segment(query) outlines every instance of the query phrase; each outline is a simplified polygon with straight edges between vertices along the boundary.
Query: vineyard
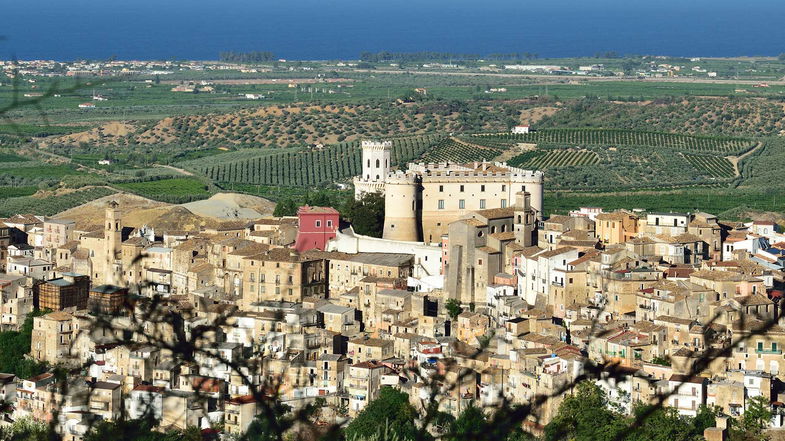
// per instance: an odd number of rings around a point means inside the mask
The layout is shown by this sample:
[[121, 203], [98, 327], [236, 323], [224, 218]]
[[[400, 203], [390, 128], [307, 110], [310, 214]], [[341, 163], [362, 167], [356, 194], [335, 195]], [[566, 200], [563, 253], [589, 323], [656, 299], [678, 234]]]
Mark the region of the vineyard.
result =
[[688, 154], [684, 154], [685, 159], [688, 161], [700, 171], [707, 176], [718, 178], [731, 178], [735, 176], [734, 166], [726, 158], [714, 156]]
[[466, 163], [476, 161], [488, 161], [494, 158], [500, 154], [502, 150], [473, 144], [451, 137], [444, 139], [433, 147], [434, 148], [423, 157], [423, 162], [453, 162]]
[[[320, 150], [302, 150], [288, 149], [282, 152], [269, 149], [248, 150], [218, 155], [193, 161], [182, 162], [180, 166], [199, 172], [215, 182], [264, 185], [305, 186], [316, 186], [349, 178], [361, 173], [361, 150], [358, 142], [345, 142], [325, 147]], [[432, 135], [393, 139], [392, 160], [393, 165], [401, 165], [420, 157], [442, 140], [442, 136]]]
[[523, 168], [546, 169], [550, 167], [567, 166], [577, 166], [597, 164], [600, 160], [599, 156], [596, 153], [588, 151], [562, 150], [535, 150], [524, 153], [513, 158], [506, 162], [510, 165]]
[[487, 146], [501, 148], [503, 144], [511, 145], [517, 143], [558, 144], [577, 145], [600, 145], [607, 146], [630, 145], [640, 145], [662, 147], [705, 153], [719, 153], [725, 155], [731, 155], [743, 153], [754, 146], [753, 141], [743, 138], [699, 136], [659, 132], [639, 131], [619, 129], [568, 128], [544, 129], [526, 134], [504, 134], [486, 135], [478, 134], [471, 137], [473, 142]]

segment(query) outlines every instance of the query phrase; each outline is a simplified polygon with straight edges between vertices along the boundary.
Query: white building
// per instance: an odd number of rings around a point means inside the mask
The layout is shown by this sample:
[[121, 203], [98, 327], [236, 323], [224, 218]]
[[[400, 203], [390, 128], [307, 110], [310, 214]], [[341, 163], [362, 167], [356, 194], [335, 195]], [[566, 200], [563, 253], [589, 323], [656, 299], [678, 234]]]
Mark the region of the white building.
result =
[[698, 376], [692, 377], [686, 375], [674, 374], [668, 379], [668, 405], [676, 409], [680, 415], [691, 416], [693, 417], [697, 415], [697, 411], [701, 405], [706, 404], [706, 400], [707, 378]]

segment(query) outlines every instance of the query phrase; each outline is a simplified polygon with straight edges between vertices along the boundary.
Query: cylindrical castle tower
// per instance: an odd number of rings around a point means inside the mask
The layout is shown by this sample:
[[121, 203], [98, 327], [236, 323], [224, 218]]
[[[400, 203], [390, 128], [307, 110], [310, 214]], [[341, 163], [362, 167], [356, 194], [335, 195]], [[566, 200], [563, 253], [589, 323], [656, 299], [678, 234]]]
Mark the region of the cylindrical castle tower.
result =
[[405, 241], [418, 241], [420, 237], [420, 200], [421, 194], [419, 180], [416, 175], [399, 172], [388, 174], [385, 185], [385, 218], [383, 238], [392, 240]]
[[540, 171], [535, 171], [518, 169], [514, 169], [514, 174], [511, 182], [519, 184], [522, 186], [516, 188], [530, 194], [530, 206], [533, 209], [538, 220], [542, 220], [544, 183], [544, 174]]

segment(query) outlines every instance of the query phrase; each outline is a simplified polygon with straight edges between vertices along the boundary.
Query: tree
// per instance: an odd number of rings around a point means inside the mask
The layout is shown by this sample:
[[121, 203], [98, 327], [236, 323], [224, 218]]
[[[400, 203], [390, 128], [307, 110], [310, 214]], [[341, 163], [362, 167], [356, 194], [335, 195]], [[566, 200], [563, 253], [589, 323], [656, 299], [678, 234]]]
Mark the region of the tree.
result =
[[30, 352], [31, 346], [31, 339], [33, 327], [33, 319], [38, 316], [45, 314], [47, 311], [37, 310], [28, 315], [19, 331], [12, 331], [0, 332], [0, 372], [12, 373], [21, 378], [29, 378], [38, 374], [44, 371], [45, 365], [41, 364], [34, 360], [24, 357]]
[[381, 237], [383, 232], [385, 206], [384, 197], [377, 193], [366, 193], [359, 201], [352, 198], [345, 203], [341, 210], [343, 217], [347, 219], [352, 225], [356, 233], [376, 237]]
[[409, 395], [391, 387], [383, 387], [380, 391], [378, 398], [370, 402], [345, 429], [345, 439], [366, 439], [386, 433], [386, 439], [413, 440], [418, 435], [423, 436], [418, 431], [415, 421], [417, 417], [417, 411], [409, 402]]
[[471, 404], [463, 410], [452, 425], [450, 433], [446, 438], [455, 441], [467, 439], [481, 439], [488, 433], [486, 427], [488, 422], [482, 410], [478, 407]]
[[554, 440], [573, 439], [577, 441], [592, 441], [600, 439], [614, 439], [623, 429], [624, 424], [619, 415], [606, 408], [607, 396], [600, 387], [589, 381], [585, 381], [576, 385], [576, 394], [566, 397], [559, 407], [558, 415], [545, 427], [545, 440]]
[[9, 426], [0, 426], [0, 440], [7, 441], [46, 441], [51, 439], [51, 434], [47, 425], [31, 418], [23, 418], [18, 420]]
[[456, 320], [458, 315], [463, 311], [462, 307], [461, 307], [459, 302], [455, 299], [449, 298], [445, 303], [445, 308], [452, 320]]
[[278, 441], [280, 435], [283, 431], [291, 426], [291, 421], [285, 417], [291, 413], [291, 407], [277, 400], [271, 407], [268, 412], [264, 412], [258, 415], [249, 426], [246, 432], [241, 438], [242, 441]]
[[189, 428], [184, 432], [174, 430], [164, 433], [153, 430], [157, 423], [153, 418], [145, 418], [147, 419], [130, 420], [102, 421], [94, 425], [84, 437], [84, 441], [104, 441], [108, 440], [117, 441], [182, 441], [186, 439], [193, 440], [193, 429]]
[[735, 434], [733, 438], [747, 440], [765, 440], [769, 438], [762, 432], [769, 426], [772, 416], [769, 400], [764, 397], [759, 395], [752, 398], [748, 401], [747, 407], [741, 419], [735, 422], [736, 429], [734, 430]]
[[290, 198], [285, 198], [278, 202], [273, 212], [273, 216], [279, 217], [286, 216], [293, 216], [297, 214], [297, 204]]

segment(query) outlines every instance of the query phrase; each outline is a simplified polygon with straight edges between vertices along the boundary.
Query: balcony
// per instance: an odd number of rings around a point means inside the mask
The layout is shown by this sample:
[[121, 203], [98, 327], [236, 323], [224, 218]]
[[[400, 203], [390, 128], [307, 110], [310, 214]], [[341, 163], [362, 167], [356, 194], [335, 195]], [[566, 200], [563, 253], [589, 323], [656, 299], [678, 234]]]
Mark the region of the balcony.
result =
[[757, 354], [771, 354], [780, 355], [782, 354], [782, 350], [778, 349], [767, 349], [757, 348], [756, 351]]

